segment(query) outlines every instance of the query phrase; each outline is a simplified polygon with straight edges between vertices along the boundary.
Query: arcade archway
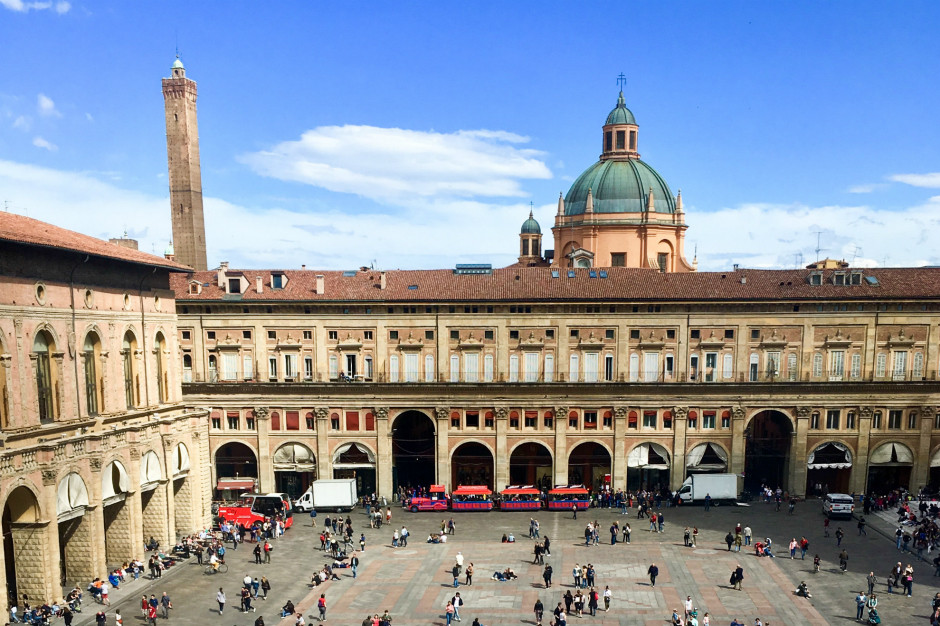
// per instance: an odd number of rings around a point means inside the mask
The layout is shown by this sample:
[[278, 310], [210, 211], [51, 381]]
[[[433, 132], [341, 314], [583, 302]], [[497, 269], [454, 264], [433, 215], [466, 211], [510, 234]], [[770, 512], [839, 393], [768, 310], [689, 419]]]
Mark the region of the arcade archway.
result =
[[643, 489], [655, 491], [668, 486], [670, 477], [670, 456], [666, 448], [657, 443], [650, 442], [637, 445], [629, 452], [627, 460], [627, 485], [629, 490], [638, 491]]
[[304, 444], [291, 442], [279, 446], [275, 452], [273, 460], [274, 467], [276, 491], [280, 493], [286, 493], [293, 499], [300, 497], [303, 493], [316, 478], [316, 467], [315, 456], [312, 450]]
[[195, 528], [194, 519], [193, 484], [188, 478], [191, 462], [188, 449], [184, 443], [178, 443], [173, 452], [171, 472], [175, 517], [175, 530], [177, 535], [182, 535], [190, 532]]
[[792, 423], [788, 416], [777, 410], [765, 410], [755, 415], [745, 430], [745, 489], [756, 491], [762, 484], [775, 488], [788, 489], [787, 480], [789, 472], [791, 439], [793, 431]]
[[914, 459], [911, 449], [906, 445], [895, 442], [889, 442], [881, 445], [872, 452], [869, 458], [867, 493], [883, 494], [900, 487], [909, 489]]
[[494, 486], [493, 481], [494, 459], [492, 454], [486, 446], [477, 442], [466, 442], [454, 449], [451, 457], [452, 479], [452, 488], [462, 485], [484, 485], [493, 490]]
[[355, 442], [350, 442], [339, 446], [333, 454], [333, 479], [346, 479], [351, 478], [356, 479], [357, 491], [360, 496], [368, 495], [376, 492], [376, 461], [374, 453], [365, 445]]
[[125, 467], [118, 459], [107, 464], [102, 471], [102, 500], [104, 523], [105, 551], [106, 562], [110, 567], [119, 565], [137, 552], [139, 540], [135, 537], [131, 527], [131, 512], [126, 500], [130, 487], [130, 480]]
[[95, 574], [94, 563], [88, 548], [92, 541], [93, 523], [90, 515], [85, 515], [89, 502], [88, 491], [84, 481], [78, 473], [71, 472], [61, 479], [57, 488], [57, 513], [61, 575], [61, 584], [66, 587], [69, 581], [91, 580]]
[[940, 488], [940, 450], [937, 450], [932, 456], [930, 462], [928, 488], [933, 493], [937, 493]]
[[47, 566], [44, 551], [46, 526], [40, 523], [40, 508], [35, 495], [30, 489], [24, 486], [18, 486], [11, 492], [3, 508], [0, 524], [2, 528], [4, 559], [8, 597], [15, 600], [25, 593], [31, 597], [41, 599], [47, 597], [43, 582], [46, 578], [42, 571]]
[[400, 485], [406, 488], [422, 486], [427, 487], [436, 482], [436, 451], [434, 425], [432, 419], [421, 411], [411, 410], [403, 413], [394, 420], [391, 432], [392, 440], [392, 475], [393, 489], [397, 492]]
[[255, 453], [248, 445], [238, 442], [229, 442], [219, 447], [214, 454], [216, 489], [220, 500], [232, 500], [237, 499], [239, 493], [253, 490], [257, 487], [258, 471], [258, 465]]
[[607, 484], [606, 477], [610, 475], [612, 466], [610, 454], [604, 446], [595, 442], [584, 442], [574, 447], [569, 454], [568, 467], [568, 484], [582, 484], [586, 487], [599, 491]]
[[711, 442], [699, 444], [692, 448], [686, 455], [687, 474], [698, 473], [722, 473], [727, 472], [728, 464], [728, 459], [726, 451], [720, 446]]
[[526, 442], [516, 447], [510, 455], [509, 470], [509, 476], [510, 484], [517, 485], [535, 485], [546, 491], [552, 487], [553, 477], [553, 461], [551, 453], [544, 444], [537, 442]]
[[817, 446], [807, 457], [807, 481], [805, 493], [821, 495], [825, 493], [849, 493], [852, 463], [852, 453], [844, 444], [837, 442], [827, 442]]

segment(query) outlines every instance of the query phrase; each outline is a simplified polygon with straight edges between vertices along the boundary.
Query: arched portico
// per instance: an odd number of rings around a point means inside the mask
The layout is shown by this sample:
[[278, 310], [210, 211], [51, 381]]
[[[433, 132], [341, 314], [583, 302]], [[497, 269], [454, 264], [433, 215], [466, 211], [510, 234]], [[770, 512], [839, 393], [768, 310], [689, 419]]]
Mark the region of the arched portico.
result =
[[166, 482], [158, 454], [151, 449], [140, 458], [140, 491], [142, 531], [144, 539], [155, 538], [162, 545], [169, 541], [168, 516], [168, 511], [166, 495]]
[[132, 513], [126, 501], [130, 493], [131, 482], [127, 471], [121, 460], [113, 460], [105, 465], [101, 473], [105, 547], [105, 559], [109, 566], [118, 565], [137, 554], [141, 539], [133, 532]]
[[574, 446], [568, 456], [568, 484], [581, 484], [595, 491], [599, 491], [610, 484], [609, 480], [611, 476], [612, 460], [610, 450], [603, 444], [593, 441], [587, 441]]
[[852, 451], [846, 444], [836, 441], [828, 441], [815, 446], [807, 457], [807, 470], [806, 494], [841, 493], [849, 493], [853, 461]]
[[30, 486], [20, 485], [12, 489], [7, 497], [2, 512], [3, 556], [7, 589], [9, 598], [21, 598], [25, 592], [31, 598], [47, 598], [53, 590], [46, 586], [51, 579], [46, 570], [48, 563], [45, 552], [47, 541], [46, 534], [48, 525], [42, 521], [42, 514], [37, 495]]
[[398, 415], [391, 424], [392, 456], [392, 482], [393, 490], [397, 491], [400, 486], [408, 487], [429, 486], [437, 482], [436, 471], [436, 447], [434, 422], [430, 416], [419, 410], [408, 410]]
[[348, 442], [340, 445], [334, 452], [332, 457], [333, 479], [345, 479], [352, 478], [356, 479], [357, 489], [360, 496], [370, 494], [376, 491], [376, 459], [374, 451], [361, 442]]
[[252, 448], [243, 442], [234, 441], [222, 445], [214, 452], [214, 459], [216, 498], [223, 500], [235, 500], [239, 493], [256, 489], [258, 480], [258, 465], [256, 453]]
[[293, 498], [298, 498], [316, 478], [316, 461], [314, 453], [308, 446], [297, 442], [288, 442], [279, 446], [275, 452], [273, 460], [275, 477], [275, 487], [277, 492], [286, 493]]
[[183, 442], [177, 444], [173, 450], [170, 475], [172, 482], [174, 505], [175, 531], [177, 535], [187, 534], [195, 529], [193, 480], [189, 478], [191, 463], [189, 449]]
[[94, 557], [91, 548], [93, 544], [94, 517], [86, 512], [90, 504], [88, 489], [82, 477], [76, 472], [69, 472], [59, 482], [57, 488], [57, 514], [61, 576], [61, 582], [92, 580], [96, 574]]
[[474, 441], [467, 441], [456, 447], [451, 454], [452, 482], [453, 490], [462, 485], [482, 485], [494, 489], [494, 456], [492, 450], [482, 442]]
[[706, 442], [695, 445], [686, 455], [686, 475], [694, 473], [724, 473], [728, 471], [728, 453], [726, 449], [718, 443], [712, 442]]
[[874, 449], [869, 458], [868, 479], [866, 493], [885, 493], [900, 487], [910, 489], [911, 476], [914, 463], [914, 456], [911, 448], [905, 444], [897, 442], [886, 442]]
[[791, 419], [781, 411], [769, 409], [758, 412], [753, 416], [745, 427], [745, 489], [756, 491], [763, 484], [787, 490], [790, 471], [791, 442], [794, 429]]
[[630, 491], [637, 491], [642, 489], [653, 490], [663, 487], [668, 487], [671, 463], [669, 451], [661, 444], [654, 442], [647, 442], [636, 445], [629, 453], [627, 459], [627, 486]]
[[[518, 444], [511, 450], [509, 460], [509, 482], [514, 485], [527, 484], [536, 485], [546, 491], [552, 487], [553, 475], [553, 459], [551, 451], [542, 441], [526, 441]], [[502, 488], [503, 484], [497, 487]]]

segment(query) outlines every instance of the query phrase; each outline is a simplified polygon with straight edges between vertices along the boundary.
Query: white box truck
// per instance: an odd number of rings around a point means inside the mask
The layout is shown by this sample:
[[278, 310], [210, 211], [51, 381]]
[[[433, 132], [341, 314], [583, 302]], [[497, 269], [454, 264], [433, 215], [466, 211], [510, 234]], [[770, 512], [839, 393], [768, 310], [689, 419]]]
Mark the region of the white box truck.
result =
[[356, 506], [358, 499], [356, 483], [355, 479], [324, 479], [313, 482], [306, 492], [297, 499], [294, 504], [296, 510], [307, 512], [313, 510], [334, 511], [345, 512], [350, 511]]
[[735, 474], [692, 474], [684, 482], [678, 492], [678, 498], [684, 503], [704, 503], [706, 496], [710, 496], [712, 503], [717, 504], [721, 502], [736, 502], [741, 479]]

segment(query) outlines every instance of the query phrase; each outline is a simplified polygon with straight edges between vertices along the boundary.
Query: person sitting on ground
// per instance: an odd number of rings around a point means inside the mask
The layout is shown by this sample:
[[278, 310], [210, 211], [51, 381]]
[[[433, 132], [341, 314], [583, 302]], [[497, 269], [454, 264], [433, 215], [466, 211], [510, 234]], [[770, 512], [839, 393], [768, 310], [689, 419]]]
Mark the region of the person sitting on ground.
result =
[[795, 595], [803, 597], [808, 598], [812, 597], [808, 589], [806, 582], [802, 580], [795, 591]]
[[671, 619], [671, 626], [683, 626], [682, 618], [681, 618], [676, 609], [674, 609]]
[[508, 536], [508, 542], [511, 543], [515, 542], [515, 540], [514, 536], [512, 532], [510, 532]]
[[286, 604], [282, 608], [281, 617], [286, 617], [294, 614], [295, 608], [292, 601], [288, 600]]
[[427, 543], [440, 543], [441, 541], [441, 535], [437, 533], [430, 533], [427, 539]]
[[502, 543], [508, 543], [508, 537], [505, 533], [502, 535], [501, 542]]

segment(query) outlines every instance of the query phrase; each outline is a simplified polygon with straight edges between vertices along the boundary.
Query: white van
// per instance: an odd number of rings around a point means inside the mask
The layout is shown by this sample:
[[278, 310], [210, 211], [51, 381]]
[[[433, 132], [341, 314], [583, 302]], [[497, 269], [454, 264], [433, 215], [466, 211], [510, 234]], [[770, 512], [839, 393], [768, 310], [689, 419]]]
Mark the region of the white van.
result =
[[308, 488], [298, 499], [294, 500], [293, 505], [295, 511], [302, 512], [308, 512], [313, 510], [314, 506], [312, 488]]
[[851, 517], [854, 511], [854, 499], [850, 494], [830, 493], [823, 500], [823, 513], [831, 518], [840, 516]]

